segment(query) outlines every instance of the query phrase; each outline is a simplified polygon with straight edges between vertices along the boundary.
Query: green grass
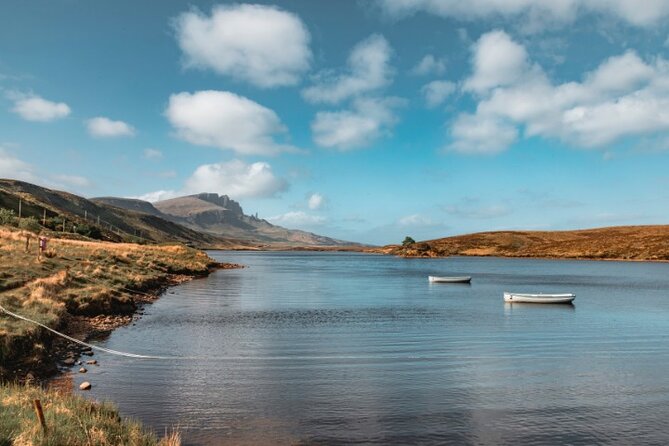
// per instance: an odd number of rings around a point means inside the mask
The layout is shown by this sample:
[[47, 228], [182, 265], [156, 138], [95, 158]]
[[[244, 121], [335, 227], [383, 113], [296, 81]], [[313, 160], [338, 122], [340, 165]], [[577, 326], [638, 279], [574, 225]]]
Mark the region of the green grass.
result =
[[[112, 404], [94, 402], [78, 396], [31, 386], [3, 385], [0, 388], [0, 446], [63, 446], [105, 446], [110, 445], [145, 446], [161, 445], [166, 446], [178, 446], [180, 442], [179, 433], [174, 433], [162, 439], [158, 439], [153, 433], [146, 430], [137, 422], [121, 418], [117, 410]], [[39, 399], [43, 408], [47, 428], [46, 433], [42, 431], [33, 407], [34, 399]]]

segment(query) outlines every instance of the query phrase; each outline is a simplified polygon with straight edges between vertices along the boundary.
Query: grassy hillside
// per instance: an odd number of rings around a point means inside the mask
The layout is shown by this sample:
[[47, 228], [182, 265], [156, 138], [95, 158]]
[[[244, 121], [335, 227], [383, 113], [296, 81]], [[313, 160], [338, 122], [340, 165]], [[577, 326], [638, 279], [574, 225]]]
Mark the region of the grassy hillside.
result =
[[53, 231], [69, 233], [77, 232], [97, 239], [120, 242], [124, 241], [181, 242], [200, 247], [235, 247], [237, 243], [223, 238], [198, 232], [154, 215], [95, 202], [70, 193], [54, 190], [15, 180], [0, 179], [0, 208], [11, 209], [18, 215], [19, 199], [21, 201], [23, 217], [33, 217], [42, 225], [46, 216], [46, 226]]
[[458, 255], [485, 256], [565, 258], [635, 260], [669, 260], [669, 224], [659, 226], [629, 226], [567, 231], [503, 231], [476, 233], [415, 243], [406, 246], [392, 245], [381, 248], [379, 252], [412, 257], [432, 257]]
[[[147, 245], [55, 239], [49, 241], [48, 256], [38, 260], [36, 236], [28, 232], [0, 226], [0, 304], [9, 310], [40, 322], [50, 327], [67, 330], [74, 317], [105, 315], [132, 314], [136, 308], [136, 291], [152, 290], [166, 284], [176, 275], [199, 276], [205, 275], [217, 264], [203, 252], [180, 245]], [[46, 373], [53, 368], [56, 359], [49, 348], [54, 338], [44, 329], [0, 314], [0, 378], [11, 378], [17, 370]], [[25, 251], [27, 237], [31, 237], [29, 250]]]

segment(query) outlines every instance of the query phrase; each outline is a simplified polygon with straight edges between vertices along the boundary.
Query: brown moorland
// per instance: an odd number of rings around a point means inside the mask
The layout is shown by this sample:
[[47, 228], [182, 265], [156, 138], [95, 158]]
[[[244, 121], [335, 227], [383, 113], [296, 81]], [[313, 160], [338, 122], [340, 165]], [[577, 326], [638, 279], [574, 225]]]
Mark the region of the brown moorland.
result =
[[460, 255], [465, 256], [531, 257], [544, 258], [655, 261], [669, 261], [669, 225], [656, 225], [652, 226], [627, 226], [565, 231], [500, 231], [476, 233], [413, 243], [406, 246], [390, 245], [371, 251], [409, 257], [436, 257]]

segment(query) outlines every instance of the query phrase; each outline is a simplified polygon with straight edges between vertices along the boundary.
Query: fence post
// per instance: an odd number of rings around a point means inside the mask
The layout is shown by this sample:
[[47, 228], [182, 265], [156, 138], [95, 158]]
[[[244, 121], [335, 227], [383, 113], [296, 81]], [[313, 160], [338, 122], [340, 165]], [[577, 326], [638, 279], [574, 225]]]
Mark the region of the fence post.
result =
[[33, 402], [36, 413], [43, 431], [46, 432], [47, 428], [44, 416], [43, 411], [40, 400], [36, 398]]
[[19, 199], [18, 210], [18, 218], [20, 222], [22, 215], [22, 199]]
[[43, 226], [46, 226], [46, 208], [44, 209], [43, 220]]

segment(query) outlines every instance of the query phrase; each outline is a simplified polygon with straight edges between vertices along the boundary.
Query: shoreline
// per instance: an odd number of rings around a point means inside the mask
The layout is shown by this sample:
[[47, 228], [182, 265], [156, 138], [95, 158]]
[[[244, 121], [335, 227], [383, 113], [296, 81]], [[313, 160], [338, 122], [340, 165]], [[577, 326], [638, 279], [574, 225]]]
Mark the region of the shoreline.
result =
[[[83, 341], [108, 336], [113, 329], [131, 323], [142, 315], [144, 305], [156, 301], [169, 287], [200, 277], [206, 277], [215, 270], [243, 267], [240, 265], [217, 262], [202, 251], [177, 244], [169, 245], [146, 245], [61, 239], [51, 238], [48, 251], [40, 260], [35, 250], [27, 249], [25, 237], [37, 237], [29, 232], [10, 228], [0, 228], [0, 305], [11, 312]], [[0, 382], [44, 382], [61, 372], [64, 367], [76, 364], [84, 352], [90, 356], [90, 352], [36, 325], [0, 312]]]
[[[242, 265], [223, 262], [217, 262], [209, 267], [206, 274], [170, 274], [158, 281], [154, 282], [141, 290], [132, 290], [125, 291], [132, 296], [135, 309], [132, 313], [119, 312], [94, 315], [89, 316], [83, 315], [67, 314], [63, 316], [59, 329], [65, 334], [85, 342], [96, 340], [105, 340], [115, 329], [128, 325], [141, 318], [144, 313], [144, 308], [160, 299], [170, 288], [186, 282], [207, 277], [216, 270], [246, 268]], [[30, 367], [30, 370], [24, 370], [20, 367], [9, 372], [15, 374], [7, 380], [22, 383], [36, 383], [49, 385], [53, 381], [65, 377], [74, 366], [83, 364], [81, 359], [83, 355], [89, 357], [94, 356], [90, 348], [84, 347], [53, 334], [52, 345], [53, 355], [49, 356], [50, 361], [43, 363], [41, 367]], [[21, 364], [20, 358], [16, 363]]]

